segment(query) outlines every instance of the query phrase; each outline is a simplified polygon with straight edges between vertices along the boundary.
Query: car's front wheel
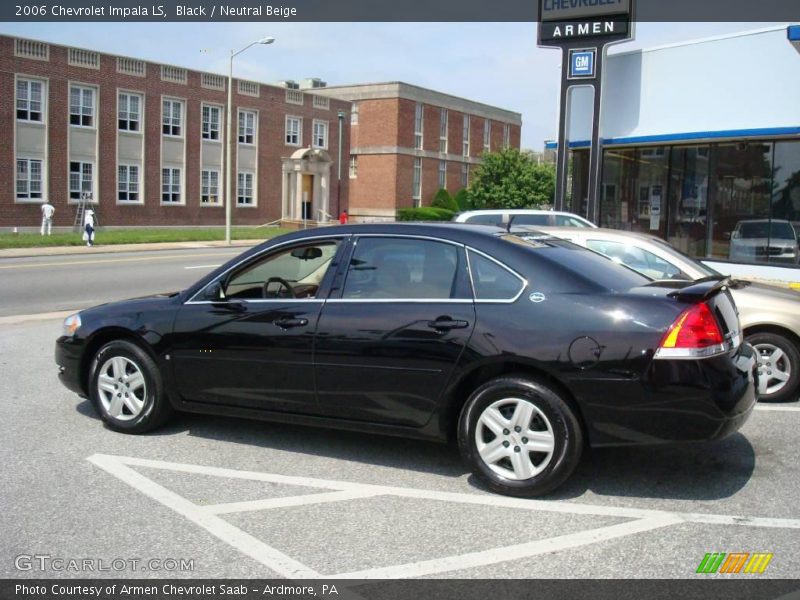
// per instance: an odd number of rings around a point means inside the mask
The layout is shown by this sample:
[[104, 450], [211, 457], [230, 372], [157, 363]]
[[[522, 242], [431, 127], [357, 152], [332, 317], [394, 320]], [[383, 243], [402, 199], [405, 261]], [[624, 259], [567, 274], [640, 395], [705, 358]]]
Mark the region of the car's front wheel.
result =
[[779, 402], [798, 400], [798, 387], [800, 387], [800, 353], [793, 341], [777, 333], [759, 332], [747, 336], [747, 341], [754, 346], [758, 357], [758, 364], [759, 400]]
[[93, 360], [89, 376], [89, 394], [94, 407], [104, 422], [114, 430], [127, 433], [142, 433], [153, 429], [163, 424], [173, 411], [164, 393], [162, 381], [157, 366], [150, 356], [138, 345], [126, 340], [116, 340], [106, 344], [98, 351]]
[[523, 376], [505, 376], [490, 381], [475, 390], [462, 409], [458, 429], [459, 447], [463, 458], [479, 479], [495, 492], [515, 496], [528, 497], [546, 494], [554, 490], [566, 480], [578, 464], [583, 446], [583, 437], [579, 423], [571, 407], [552, 387], [535, 379]]

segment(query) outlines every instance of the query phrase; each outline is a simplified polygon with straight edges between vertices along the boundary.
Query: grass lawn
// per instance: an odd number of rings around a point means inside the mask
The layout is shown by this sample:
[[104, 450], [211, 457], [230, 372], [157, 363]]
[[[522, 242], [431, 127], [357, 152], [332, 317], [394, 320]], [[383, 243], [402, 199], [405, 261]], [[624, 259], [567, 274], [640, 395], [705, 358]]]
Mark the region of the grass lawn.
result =
[[[147, 228], [127, 229], [123, 228], [104, 230], [100, 227], [95, 234], [95, 244], [99, 246], [105, 245], [122, 244], [169, 242], [208, 241], [224, 241], [224, 228], [145, 229]], [[42, 236], [38, 233], [0, 233], [0, 249], [9, 248], [21, 248], [47, 246], [76, 246], [85, 244], [80, 233], [54, 233], [50, 236]], [[232, 231], [232, 239], [268, 239], [293, 230], [282, 228], [256, 228], [234, 227]]]

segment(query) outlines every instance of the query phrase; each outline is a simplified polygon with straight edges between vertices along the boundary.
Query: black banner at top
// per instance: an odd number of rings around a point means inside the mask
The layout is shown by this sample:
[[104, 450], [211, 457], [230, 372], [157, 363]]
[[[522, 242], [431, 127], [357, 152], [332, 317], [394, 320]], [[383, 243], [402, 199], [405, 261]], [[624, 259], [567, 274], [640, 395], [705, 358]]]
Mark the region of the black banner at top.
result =
[[[187, 0], [183, 2], [170, 0], [8, 0], [0, 2], [0, 21], [41, 22], [163, 21], [182, 22], [288, 21], [321, 22], [535, 22], [540, 20], [538, 0], [220, 0]], [[770, 22], [800, 21], [800, 0], [637, 0], [636, 20], [640, 22], [695, 22], [710, 21], [749, 22], [755, 21]], [[622, 0], [549, 0], [548, 9], [553, 11], [553, 15], [575, 13], [590, 16], [604, 9], [608, 3]]]

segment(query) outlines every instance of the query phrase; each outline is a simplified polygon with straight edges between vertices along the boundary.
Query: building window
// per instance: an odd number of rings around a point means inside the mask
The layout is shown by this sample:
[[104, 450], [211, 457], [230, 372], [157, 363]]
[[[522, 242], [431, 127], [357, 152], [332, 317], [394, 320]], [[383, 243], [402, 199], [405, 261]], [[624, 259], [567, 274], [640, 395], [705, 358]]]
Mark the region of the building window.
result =
[[508, 124], [504, 124], [503, 129], [503, 147], [506, 148], [510, 147], [510, 125]]
[[423, 106], [421, 103], [417, 103], [415, 109], [415, 149], [423, 149]]
[[239, 172], [237, 179], [237, 205], [244, 206], [249, 206], [253, 205], [253, 173], [245, 172]]
[[69, 184], [69, 198], [77, 201], [83, 197], [92, 198], [93, 186], [93, 164], [88, 162], [70, 161]]
[[352, 126], [353, 125], [358, 124], [359, 114], [359, 106], [357, 102], [353, 102], [351, 106], [350, 122]]
[[176, 204], [181, 202], [181, 169], [177, 168], [162, 168], [162, 202]]
[[238, 143], [252, 145], [255, 143], [255, 131], [256, 113], [252, 111], [240, 110], [238, 116]]
[[443, 160], [439, 161], [438, 180], [439, 188], [446, 188], [447, 163], [447, 162]]
[[35, 159], [17, 159], [16, 198], [22, 200], [36, 200], [42, 198], [42, 161]]
[[122, 131], [140, 132], [141, 110], [142, 100], [140, 95], [123, 92], [120, 92], [118, 96], [118, 129]]
[[469, 163], [463, 163], [461, 171], [461, 184], [462, 188], [468, 187], [469, 183], [470, 167]]
[[17, 98], [16, 99], [16, 115], [17, 119], [26, 121], [43, 122], [43, 83], [40, 81], [18, 79], [16, 85]]
[[286, 128], [285, 139], [287, 145], [300, 146], [302, 138], [302, 118], [286, 116]]
[[201, 170], [201, 204], [219, 204], [219, 172], [215, 170]]
[[118, 165], [118, 201], [123, 202], [139, 202], [139, 167], [135, 165]]
[[490, 152], [491, 146], [491, 123], [490, 119], [484, 119], [483, 142], [483, 148], [484, 152]]
[[325, 121], [313, 120], [313, 147], [318, 148], [327, 149], [328, 143], [328, 122]]
[[94, 106], [95, 90], [92, 88], [73, 85], [70, 88], [70, 102], [69, 106], [70, 114], [70, 125], [86, 127], [94, 127]]
[[440, 126], [439, 149], [440, 153], [446, 154], [448, 150], [448, 110], [445, 108], [441, 108], [440, 117]]
[[351, 155], [349, 162], [349, 178], [353, 179], [357, 178], [357, 172], [358, 166], [357, 159], [357, 155]]
[[470, 154], [470, 119], [469, 115], [464, 115], [463, 124], [462, 147], [462, 152], [463, 156], [468, 157]]
[[421, 184], [422, 164], [422, 160], [419, 156], [414, 159], [412, 189], [412, 198], [415, 200], [414, 205], [419, 207], [421, 203]]
[[162, 104], [162, 132], [164, 135], [181, 137], [182, 133], [182, 110], [183, 106], [181, 101], [165, 99]]
[[220, 134], [221, 108], [218, 106], [202, 105], [202, 121], [201, 138], [209, 140], [220, 140]]

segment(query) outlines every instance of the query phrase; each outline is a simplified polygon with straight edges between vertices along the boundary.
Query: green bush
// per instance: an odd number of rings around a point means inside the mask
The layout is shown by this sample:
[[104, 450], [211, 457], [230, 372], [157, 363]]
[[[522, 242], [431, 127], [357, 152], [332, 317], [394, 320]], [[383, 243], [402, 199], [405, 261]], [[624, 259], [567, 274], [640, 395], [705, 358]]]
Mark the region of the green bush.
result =
[[405, 208], [398, 209], [396, 217], [397, 221], [448, 221], [452, 219], [455, 213], [451, 210], [430, 206], [431, 207]]
[[443, 187], [437, 191], [431, 204], [431, 207], [444, 209], [455, 212], [459, 210], [458, 204]]
[[457, 206], [457, 211], [464, 211], [471, 210], [472, 208], [468, 192], [466, 188], [462, 188], [455, 194], [454, 199]]

